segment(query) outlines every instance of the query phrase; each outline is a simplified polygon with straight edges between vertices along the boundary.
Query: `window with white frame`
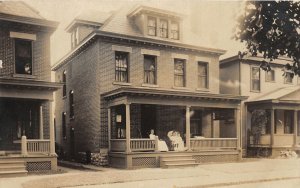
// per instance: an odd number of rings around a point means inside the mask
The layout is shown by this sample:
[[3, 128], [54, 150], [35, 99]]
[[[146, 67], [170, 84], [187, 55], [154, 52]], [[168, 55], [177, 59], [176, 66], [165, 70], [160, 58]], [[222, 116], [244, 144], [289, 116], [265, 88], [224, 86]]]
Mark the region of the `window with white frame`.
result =
[[67, 92], [66, 83], [66, 73], [68, 72], [64, 71], [63, 72], [62, 78], [63, 86], [63, 97], [65, 97]]
[[275, 80], [275, 71], [274, 70], [270, 70], [265, 72], [266, 76], [266, 80], [265, 78], [266, 82], [274, 82]]
[[15, 39], [15, 73], [18, 74], [23, 74], [32, 75], [32, 67], [33, 63], [32, 52], [32, 42], [31, 40], [19, 39]]
[[65, 140], [66, 138], [66, 112], [63, 112], [62, 115], [62, 135]]
[[176, 40], [180, 39], [179, 38], [179, 23], [174, 21], [171, 22], [171, 25], [170, 36], [171, 34], [170, 38]]
[[251, 91], [260, 91], [260, 68], [258, 67], [253, 67], [255, 66], [251, 67]]
[[168, 38], [168, 20], [161, 19], [160, 22], [160, 37], [164, 38]]
[[285, 72], [285, 78], [284, 79], [286, 84], [292, 84], [293, 82], [293, 73], [291, 72]]
[[198, 88], [208, 88], [208, 63], [206, 62], [198, 62]]
[[72, 89], [69, 93], [69, 107], [70, 113], [69, 114], [71, 119], [75, 118], [74, 117], [74, 92]]
[[174, 86], [179, 87], [185, 87], [185, 60], [181, 59], [174, 59]]
[[156, 26], [157, 28], [156, 18], [154, 17], [148, 17], [148, 35], [152, 36], [156, 36]]
[[122, 52], [116, 51], [115, 54], [115, 81], [120, 82], [128, 82], [128, 59], [129, 53], [127, 52]]
[[156, 56], [148, 55], [144, 55], [144, 83], [149, 84], [156, 84]]

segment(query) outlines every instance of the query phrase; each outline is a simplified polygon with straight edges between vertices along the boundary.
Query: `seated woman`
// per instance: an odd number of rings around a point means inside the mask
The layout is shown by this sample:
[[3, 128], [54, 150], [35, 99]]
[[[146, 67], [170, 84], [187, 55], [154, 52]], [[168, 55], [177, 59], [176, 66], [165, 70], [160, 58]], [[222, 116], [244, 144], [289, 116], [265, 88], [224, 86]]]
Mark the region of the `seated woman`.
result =
[[170, 140], [172, 150], [177, 151], [184, 151], [187, 149], [184, 147], [184, 143], [181, 137], [179, 132], [177, 131], [169, 131], [168, 134], [168, 136]]
[[[158, 140], [158, 147], [157, 145], [158, 151], [168, 151], [168, 148], [165, 141], [161, 140]], [[155, 140], [156, 134], [155, 136], [154, 131], [155, 130], [151, 129], [149, 137], [151, 140]]]

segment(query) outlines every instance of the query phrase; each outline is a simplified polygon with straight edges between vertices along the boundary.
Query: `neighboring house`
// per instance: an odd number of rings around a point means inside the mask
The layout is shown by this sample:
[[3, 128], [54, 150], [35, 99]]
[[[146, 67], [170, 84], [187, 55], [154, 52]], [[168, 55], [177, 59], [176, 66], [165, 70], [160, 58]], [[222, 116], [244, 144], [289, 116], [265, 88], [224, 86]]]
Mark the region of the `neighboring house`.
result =
[[[172, 165], [194, 165], [201, 162], [220, 161], [237, 161], [240, 157], [240, 101], [247, 98], [239, 95], [219, 94], [219, 56], [226, 52], [223, 50], [201, 47], [191, 42], [199, 40], [193, 37], [189, 40], [190, 33], [184, 30], [184, 16], [174, 12], [148, 6], [128, 6], [112, 13], [94, 12], [92, 16], [85, 14], [79, 16], [66, 28], [72, 37], [72, 50], [52, 68], [56, 73], [56, 81], [64, 83], [63, 90], [56, 92], [56, 108], [55, 113], [57, 129], [57, 141], [61, 148], [61, 156], [71, 159], [85, 159], [89, 161], [91, 156], [93, 163], [106, 164], [107, 153], [110, 166], [125, 168], [158, 167], [167, 167]], [[148, 138], [152, 128], [156, 137]]]
[[0, 106], [0, 170], [1, 168], [0, 176], [21, 174], [25, 174], [29, 171], [48, 170], [55, 170], [57, 165], [55, 150], [54, 135], [54, 128], [51, 103], [53, 100], [53, 92], [60, 88], [61, 84], [51, 82], [50, 49], [50, 36], [55, 30], [58, 24], [55, 22], [49, 21], [42, 17], [33, 9], [23, 2], [7, 1], [0, 1]]
[[[220, 89], [221, 93], [249, 96], [248, 100], [243, 102], [242, 109], [242, 117], [243, 121], [242, 125], [243, 149], [248, 149], [248, 155], [253, 155], [253, 151], [261, 150], [265, 155], [280, 156], [280, 151], [284, 151], [288, 149], [295, 150], [299, 150], [300, 140], [300, 84], [298, 75], [293, 77], [289, 71], [284, 72], [283, 68], [287, 63], [292, 64], [292, 60], [282, 57], [275, 60], [271, 63], [271, 71], [266, 72], [260, 69], [260, 64], [263, 59], [262, 57], [256, 57], [246, 56], [240, 59], [237, 55], [229, 58], [225, 59], [220, 62], [220, 76], [221, 82]], [[254, 119], [262, 118], [259, 123]]]

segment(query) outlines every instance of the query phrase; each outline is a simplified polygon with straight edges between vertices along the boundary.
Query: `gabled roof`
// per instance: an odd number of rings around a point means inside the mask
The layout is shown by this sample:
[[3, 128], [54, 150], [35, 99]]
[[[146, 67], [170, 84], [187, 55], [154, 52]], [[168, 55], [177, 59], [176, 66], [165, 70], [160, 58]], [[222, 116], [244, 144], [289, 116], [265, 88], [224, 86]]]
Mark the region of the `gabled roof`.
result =
[[0, 20], [10, 21], [22, 23], [37, 25], [56, 28], [58, 24], [57, 22], [50, 21], [41, 16], [38, 11], [34, 9], [27, 4], [21, 1], [0, 1]]
[[[276, 59], [271, 62], [273, 64], [282, 65], [286, 65], [288, 63], [293, 63], [293, 60], [287, 57], [284, 57], [282, 56]], [[254, 61], [261, 62], [262, 60], [269, 61], [268, 59], [264, 59], [263, 56], [259, 55], [257, 56], [245, 55], [241, 60], [245, 60], [242, 62], [249, 61]], [[232, 56], [227, 58], [220, 61], [220, 65], [223, 65], [229, 63], [239, 62], [239, 57], [237, 54], [236, 56]]]

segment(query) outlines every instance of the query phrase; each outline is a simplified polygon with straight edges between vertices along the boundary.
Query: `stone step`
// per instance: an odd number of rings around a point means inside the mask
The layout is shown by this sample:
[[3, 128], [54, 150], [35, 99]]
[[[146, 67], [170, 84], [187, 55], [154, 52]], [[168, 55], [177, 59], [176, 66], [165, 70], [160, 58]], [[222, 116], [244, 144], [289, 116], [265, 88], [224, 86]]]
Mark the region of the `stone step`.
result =
[[28, 170], [16, 170], [14, 171], [0, 171], [0, 178], [15, 177], [17, 177], [26, 176], [28, 172], [26, 171]]

